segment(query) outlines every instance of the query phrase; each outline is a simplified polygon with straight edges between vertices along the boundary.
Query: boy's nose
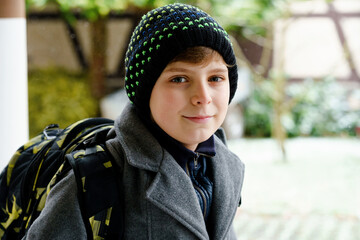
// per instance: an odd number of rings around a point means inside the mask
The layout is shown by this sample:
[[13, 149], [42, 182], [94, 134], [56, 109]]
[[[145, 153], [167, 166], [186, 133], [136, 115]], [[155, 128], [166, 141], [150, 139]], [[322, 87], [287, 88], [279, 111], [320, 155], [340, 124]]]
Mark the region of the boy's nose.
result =
[[192, 104], [195, 105], [207, 104], [211, 103], [212, 99], [207, 84], [197, 84], [194, 89], [194, 93], [191, 99]]

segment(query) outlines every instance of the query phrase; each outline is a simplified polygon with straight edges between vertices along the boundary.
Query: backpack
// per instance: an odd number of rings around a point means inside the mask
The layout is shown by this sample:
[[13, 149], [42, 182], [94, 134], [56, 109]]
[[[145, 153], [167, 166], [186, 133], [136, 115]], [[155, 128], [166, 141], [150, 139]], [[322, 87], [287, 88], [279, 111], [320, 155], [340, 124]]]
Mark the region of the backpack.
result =
[[56, 123], [45, 128], [43, 132], [29, 141], [18, 149], [0, 175], [0, 239], [21, 239], [45, 206], [46, 198], [54, 185], [58, 182], [72, 169], [76, 178], [80, 208], [87, 233], [88, 239], [118, 239], [122, 236], [123, 224], [121, 209], [121, 201], [119, 192], [118, 177], [116, 177], [116, 166], [113, 162], [111, 154], [107, 151], [105, 143], [107, 134], [113, 127], [113, 121], [105, 118], [89, 118], [77, 122], [62, 130]]

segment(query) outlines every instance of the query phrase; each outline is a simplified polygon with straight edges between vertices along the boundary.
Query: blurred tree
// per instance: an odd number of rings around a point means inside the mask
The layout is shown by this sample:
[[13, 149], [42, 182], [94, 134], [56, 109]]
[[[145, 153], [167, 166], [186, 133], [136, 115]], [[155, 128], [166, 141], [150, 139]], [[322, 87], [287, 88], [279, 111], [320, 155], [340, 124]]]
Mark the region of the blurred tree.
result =
[[[290, 113], [292, 108], [306, 96], [306, 91], [294, 97], [290, 97], [286, 92], [288, 87], [286, 74], [284, 70], [284, 39], [282, 39], [289, 23], [293, 20], [290, 9], [291, 3], [302, 1], [312, 1], [310, 0], [241, 0], [239, 1], [232, 1], [232, 4], [227, 4], [222, 7], [227, 14], [223, 17], [230, 32], [236, 37], [233, 41], [238, 43], [241, 38], [252, 42], [262, 47], [260, 58], [256, 64], [250, 62], [245, 55], [242, 48], [236, 48], [237, 55], [245, 66], [249, 68], [252, 74], [256, 88], [263, 89], [261, 86], [265, 82], [269, 83], [267, 90], [262, 92], [271, 102], [272, 110], [271, 132], [273, 137], [277, 140], [282, 153], [283, 159], [286, 160], [286, 156], [285, 141], [287, 137], [284, 120]], [[273, 56], [274, 44], [274, 29], [278, 20], [281, 20], [281, 25], [279, 29], [282, 33], [278, 35], [282, 38], [276, 39], [277, 49], [276, 56]], [[334, 0], [326, 0], [330, 3]]]
[[[280, 19], [285, 19], [290, 17], [289, 5], [297, 0], [243, 0], [234, 2], [230, 5], [224, 5], [224, 11], [228, 13], [224, 19], [231, 33], [235, 36], [233, 42], [238, 43], [243, 39], [252, 42], [261, 47], [261, 52], [258, 63], [253, 63], [248, 60], [240, 46], [235, 48], [236, 54], [240, 60], [251, 72], [254, 80], [255, 88], [260, 88], [260, 83], [269, 82], [267, 90], [262, 92], [271, 102], [272, 109], [271, 132], [272, 136], [276, 139], [279, 145], [283, 160], [286, 161], [286, 156], [285, 141], [287, 137], [285, 128], [282, 120], [297, 100], [298, 99], [288, 99], [286, 93], [287, 79], [284, 73], [284, 67], [283, 48], [279, 48], [275, 61], [273, 61], [274, 35], [274, 26], [276, 21]], [[282, 29], [286, 31], [286, 26]]]

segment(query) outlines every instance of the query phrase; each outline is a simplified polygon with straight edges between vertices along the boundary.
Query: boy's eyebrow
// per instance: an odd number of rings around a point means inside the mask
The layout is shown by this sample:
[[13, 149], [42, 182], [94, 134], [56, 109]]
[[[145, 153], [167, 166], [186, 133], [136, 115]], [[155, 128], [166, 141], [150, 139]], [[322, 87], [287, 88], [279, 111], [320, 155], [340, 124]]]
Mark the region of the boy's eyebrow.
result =
[[228, 69], [226, 68], [216, 68], [212, 70], [211, 69], [211, 73], [212, 71], [217, 72], [224, 72], [222, 73], [228, 72]]

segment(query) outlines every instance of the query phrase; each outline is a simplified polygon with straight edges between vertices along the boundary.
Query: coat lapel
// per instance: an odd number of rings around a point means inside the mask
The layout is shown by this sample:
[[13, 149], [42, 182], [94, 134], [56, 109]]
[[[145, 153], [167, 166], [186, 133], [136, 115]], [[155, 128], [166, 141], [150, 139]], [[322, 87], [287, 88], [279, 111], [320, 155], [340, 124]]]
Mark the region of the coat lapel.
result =
[[232, 153], [216, 138], [216, 156], [211, 159], [211, 167], [214, 174], [214, 179], [213, 200], [211, 210], [211, 221], [212, 227], [208, 228], [213, 239], [223, 239], [228, 232], [236, 212], [240, 200], [240, 196], [244, 174], [244, 165], [240, 161], [237, 156]]
[[199, 205], [198, 200], [192, 185], [191, 181], [184, 171], [169, 154], [165, 151], [164, 159], [154, 180], [147, 191], [147, 199], [162, 210], [182, 224], [196, 235], [200, 239], [209, 239], [204, 219]]

